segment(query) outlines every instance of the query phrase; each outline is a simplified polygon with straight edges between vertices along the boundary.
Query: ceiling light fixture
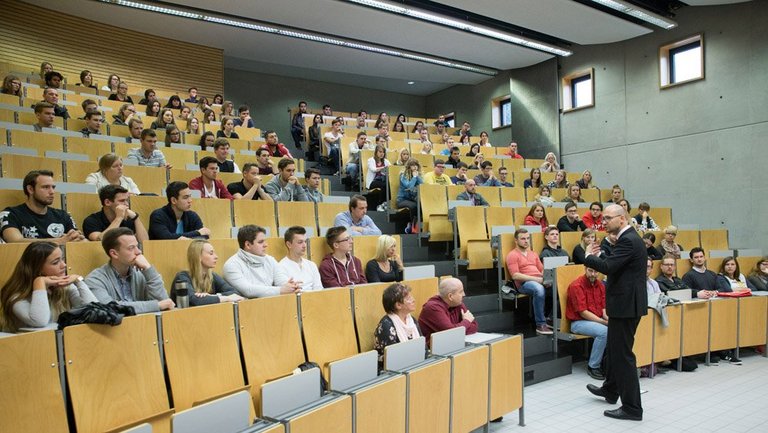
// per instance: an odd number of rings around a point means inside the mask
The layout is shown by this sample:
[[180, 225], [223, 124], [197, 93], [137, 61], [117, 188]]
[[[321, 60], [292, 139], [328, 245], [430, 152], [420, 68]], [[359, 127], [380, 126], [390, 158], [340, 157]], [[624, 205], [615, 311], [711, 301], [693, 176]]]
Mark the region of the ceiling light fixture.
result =
[[642, 20], [668, 30], [677, 27], [677, 23], [675, 21], [639, 7], [622, 0], [591, 0], [594, 2]]
[[345, 1], [369, 7], [392, 13], [403, 15], [423, 21], [448, 27], [484, 36], [502, 41], [565, 57], [572, 55], [572, 51], [546, 43], [485, 27], [472, 24], [468, 22], [426, 12], [416, 9], [408, 8], [386, 2], [375, 0], [347, 0]]
[[422, 54], [411, 53], [406, 51], [323, 35], [259, 22], [254, 22], [198, 13], [189, 12], [175, 8], [157, 6], [140, 2], [125, 0], [95, 0], [97, 1], [151, 12], [191, 19], [282, 36], [354, 49], [416, 61], [489, 76], [497, 76], [498, 70]]

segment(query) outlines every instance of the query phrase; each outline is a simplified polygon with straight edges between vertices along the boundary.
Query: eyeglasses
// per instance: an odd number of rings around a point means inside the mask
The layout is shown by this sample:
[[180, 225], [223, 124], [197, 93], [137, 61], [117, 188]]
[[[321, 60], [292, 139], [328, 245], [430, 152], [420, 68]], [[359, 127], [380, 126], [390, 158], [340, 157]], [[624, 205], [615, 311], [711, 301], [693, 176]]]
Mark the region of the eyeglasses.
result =
[[338, 243], [342, 243], [350, 241], [352, 241], [352, 237], [348, 237], [341, 239], [337, 240]]
[[675, 236], [678, 234], [676, 233], [665, 233], [666, 235]]
[[603, 221], [606, 222], [607, 222], [615, 218], [619, 216], [614, 216], [604, 215], [602, 218]]

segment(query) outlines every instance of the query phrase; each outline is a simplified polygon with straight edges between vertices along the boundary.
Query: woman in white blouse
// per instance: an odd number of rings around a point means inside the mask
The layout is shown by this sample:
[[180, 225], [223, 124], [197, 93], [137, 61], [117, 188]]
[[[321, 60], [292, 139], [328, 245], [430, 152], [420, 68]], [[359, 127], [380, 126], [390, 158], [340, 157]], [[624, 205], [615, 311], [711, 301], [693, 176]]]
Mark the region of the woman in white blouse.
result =
[[550, 152], [545, 155], [545, 161], [540, 168], [542, 172], [555, 172], [561, 168], [557, 161], [554, 153]]
[[140, 191], [138, 187], [131, 178], [123, 175], [123, 164], [121, 158], [117, 155], [113, 153], [109, 153], [102, 156], [99, 160], [99, 171], [94, 173], [89, 174], [85, 180], [85, 183], [95, 185], [97, 191], [104, 186], [111, 184], [115, 185], [119, 185], [127, 189], [132, 195], [139, 195]]
[[0, 290], [0, 329], [7, 332], [15, 332], [24, 327], [33, 327], [40, 328], [57, 321], [60, 314], [73, 308], [98, 301], [79, 275], [66, 275], [67, 267], [60, 247], [56, 243], [45, 241], [32, 242], [27, 246], [8, 281]]

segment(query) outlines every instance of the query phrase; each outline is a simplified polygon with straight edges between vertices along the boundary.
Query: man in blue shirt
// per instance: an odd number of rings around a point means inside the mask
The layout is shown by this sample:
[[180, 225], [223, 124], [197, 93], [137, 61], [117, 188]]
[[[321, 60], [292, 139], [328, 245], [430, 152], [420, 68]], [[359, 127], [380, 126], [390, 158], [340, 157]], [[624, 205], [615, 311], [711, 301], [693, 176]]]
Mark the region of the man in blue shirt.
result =
[[355, 195], [351, 197], [349, 205], [349, 211], [341, 212], [335, 217], [334, 226], [341, 226], [346, 228], [351, 236], [368, 235], [382, 235], [381, 231], [375, 224], [371, 218], [367, 216], [367, 209], [368, 205], [365, 197], [361, 195]]

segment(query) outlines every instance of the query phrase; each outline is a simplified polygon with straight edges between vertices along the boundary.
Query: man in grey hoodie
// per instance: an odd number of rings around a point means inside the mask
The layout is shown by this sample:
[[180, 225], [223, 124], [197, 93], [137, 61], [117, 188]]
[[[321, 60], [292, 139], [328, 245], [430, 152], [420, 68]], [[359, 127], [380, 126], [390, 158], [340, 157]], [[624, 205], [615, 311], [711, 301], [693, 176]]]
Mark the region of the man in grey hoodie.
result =
[[279, 161], [278, 166], [279, 174], [275, 176], [268, 182], [264, 186], [265, 191], [269, 194], [273, 201], [308, 201], [305, 191], [299, 183], [298, 179], [295, 175], [296, 167], [295, 161], [289, 158], [284, 158]]

